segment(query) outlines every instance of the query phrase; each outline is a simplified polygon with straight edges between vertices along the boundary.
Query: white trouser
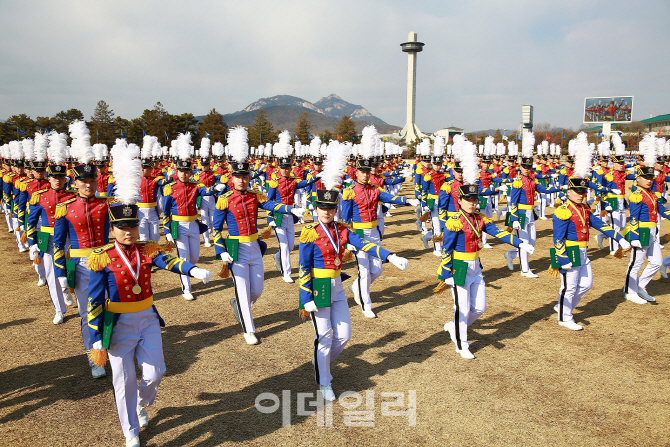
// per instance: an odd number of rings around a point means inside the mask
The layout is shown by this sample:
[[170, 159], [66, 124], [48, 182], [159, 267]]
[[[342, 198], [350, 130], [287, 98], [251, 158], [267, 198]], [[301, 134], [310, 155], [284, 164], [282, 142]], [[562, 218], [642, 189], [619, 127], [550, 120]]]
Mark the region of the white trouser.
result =
[[[441, 252], [441, 245], [442, 247], [441, 238], [441, 229], [439, 215], [439, 210], [436, 204], [430, 214], [431, 230], [421, 237], [426, 241], [435, 240], [434, 244], [434, 252]], [[439, 241], [437, 240], [439, 237]]]
[[[527, 243], [535, 247], [536, 239], [536, 229], [533, 212], [532, 210], [526, 210], [527, 221], [525, 227], [519, 230], [518, 231], [518, 238]], [[520, 249], [512, 249], [508, 251], [510, 257], [513, 259], [518, 256], [520, 259], [521, 272], [528, 272], [529, 270], [528, 252]]]
[[379, 231], [380, 235], [380, 242], [383, 237], [384, 237], [385, 229], [385, 214], [382, 209], [382, 205], [378, 203], [377, 212], [377, 227]]
[[492, 196], [493, 205], [492, 203], [492, 211], [495, 210], [497, 214], [498, 212], [499, 214], [499, 194], [496, 194]]
[[21, 240], [21, 231], [17, 229], [19, 228], [19, 220], [16, 218], [12, 217], [12, 220], [13, 228], [18, 230], [14, 231], [14, 236], [15, 234], [18, 249], [27, 248], [27, 244], [22, 243]]
[[310, 313], [315, 333], [313, 348], [315, 379], [319, 385], [327, 386], [331, 384], [332, 378], [330, 367], [330, 362], [335, 360], [341, 353], [351, 337], [351, 326], [349, 308], [340, 277], [331, 278], [331, 307], [318, 308], [316, 312]]
[[[166, 370], [164, 361], [159, 320], [154, 308], [150, 307], [140, 312], [119, 314], [117, 321], [113, 328], [108, 355], [112, 371], [114, 391], [117, 409], [123, 432], [126, 438], [131, 438], [139, 435], [140, 430], [137, 409], [138, 405], [147, 406], [151, 405], [156, 397], [157, 389]], [[141, 370], [142, 376], [138, 386], [136, 375], [135, 356]]]
[[[198, 223], [196, 221], [186, 222], [179, 221], [178, 224], [178, 237], [176, 242], [177, 256], [186, 261], [192, 264], [196, 264], [199, 260], [200, 248], [200, 236]], [[191, 281], [189, 275], [180, 275], [180, 280], [182, 293], [191, 293]]]
[[587, 248], [580, 248], [580, 255], [581, 267], [574, 267], [570, 270], [561, 274], [561, 287], [559, 291], [558, 300], [559, 311], [558, 312], [558, 321], [573, 321], [573, 311], [587, 292], [592, 288], [593, 279], [591, 261], [587, 258]]
[[[608, 215], [605, 220], [606, 223], [611, 224], [612, 228], [619, 232], [624, 228], [625, 228], [627, 219], [626, 212], [622, 205], [623, 200], [619, 198], [619, 209], [608, 213]], [[612, 238], [609, 238], [610, 252], [615, 252], [618, 250], [619, 246], [618, 242]], [[603, 238], [608, 237], [601, 233], [600, 233], [596, 236], [599, 238]]]
[[[493, 216], [493, 204], [492, 206], [493, 199], [489, 196], [487, 196], [487, 200], [485, 208], [481, 209], [480, 210], [481, 213], [487, 217], [491, 218], [492, 220]], [[485, 244], [487, 243], [487, 236], [488, 236], [486, 232], [482, 232], [482, 243]], [[497, 196], [492, 196], [495, 197]]]
[[160, 237], [159, 232], [159, 219], [156, 207], [144, 208], [139, 206], [138, 210], [139, 224], [139, 240], [142, 241], [148, 240], [159, 241]]
[[542, 217], [546, 217], [546, 210], [547, 204], [551, 202], [550, 194], [546, 193], [540, 193], [540, 216]]
[[6, 222], [11, 233], [14, 229], [11, 215], [11, 211], [7, 205], [3, 203], [2, 207], [5, 214]]
[[[361, 301], [361, 306], [364, 311], [372, 309], [372, 303], [370, 293], [371, 284], [380, 276], [383, 270], [382, 265], [382, 260], [367, 253], [359, 249], [356, 253], [356, 259], [358, 270], [358, 276], [353, 283], [353, 288], [358, 290]], [[363, 229], [363, 238], [378, 245], [380, 241], [380, 235], [377, 227], [369, 229]]]
[[164, 197], [162, 193], [162, 189], [158, 188], [155, 199], [156, 199], [157, 205], [157, 209], [159, 216], [164, 214], [163, 213]]
[[[79, 258], [79, 262], [76, 266], [75, 281], [75, 287], [74, 289], [78, 306], [78, 312], [81, 318], [81, 331], [85, 350], [88, 351], [92, 349], [92, 343], [90, 337], [88, 325], [88, 294], [90, 271], [87, 264], [89, 258]], [[89, 360], [89, 365], [93, 365]]]
[[458, 286], [450, 287], [454, 301], [454, 318], [448, 324], [453, 325], [456, 341], [456, 346], [459, 350], [469, 348], [469, 343], [467, 337], [467, 328], [483, 314], [486, 308], [486, 297], [485, 284], [481, 270], [481, 264], [478, 258], [475, 260], [467, 261], [468, 267], [464, 286]]
[[[417, 221], [421, 218], [423, 214], [423, 210], [421, 205], [420, 205], [416, 207], [415, 211], [417, 216]], [[422, 234], [428, 231], [427, 223], [425, 222], [420, 222], [421, 230]]]
[[295, 243], [295, 229], [293, 215], [291, 214], [287, 214], [283, 216], [281, 225], [274, 228], [275, 233], [279, 244], [279, 251], [274, 255], [275, 259], [279, 261], [282, 269], [282, 275], [289, 278], [292, 269], [291, 264], [290, 254], [294, 247]]
[[251, 311], [253, 305], [262, 294], [264, 287], [264, 270], [260, 248], [258, 241], [252, 241], [239, 244], [238, 255], [238, 261], [230, 264], [230, 269], [233, 280], [235, 292], [235, 297], [240, 314], [243, 332], [248, 333], [256, 332]]
[[[45, 277], [46, 273], [45, 272], [45, 266], [43, 262], [39, 264], [36, 264], [33, 262], [33, 266], [40, 279]], [[29, 255], [30, 261], [34, 261], [37, 256], [38, 255], [31, 254]]]
[[[651, 229], [651, 234], [649, 246], [640, 248], [632, 247], [629, 264], [624, 287], [624, 293], [637, 293], [639, 289], [644, 289], [659, 270], [663, 260], [661, 253], [659, 238], [658, 233]], [[638, 275], [645, 260], [649, 261], [639, 278]]]
[[213, 216], [215, 208], [216, 202], [216, 196], [202, 196], [201, 203], [201, 221], [208, 226], [208, 230], [203, 233], [203, 239], [205, 243], [209, 243], [210, 241], [211, 230], [213, 226]]
[[48, 251], [43, 254], [42, 261], [42, 265], [45, 271], [45, 275], [49, 292], [55, 311], [64, 313], [67, 311], [67, 307], [64, 301], [64, 296], [63, 291], [56, 279], [54, 273], [53, 250], [53, 236], [49, 235]]

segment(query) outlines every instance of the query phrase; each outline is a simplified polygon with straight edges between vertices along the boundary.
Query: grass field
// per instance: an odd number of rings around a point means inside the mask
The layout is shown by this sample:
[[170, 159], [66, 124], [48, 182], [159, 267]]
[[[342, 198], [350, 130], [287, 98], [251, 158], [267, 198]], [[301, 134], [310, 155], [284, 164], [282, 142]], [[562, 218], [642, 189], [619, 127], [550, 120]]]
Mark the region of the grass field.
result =
[[[278, 242], [271, 238], [265, 259], [265, 292], [253, 309], [261, 345], [246, 345], [228, 302], [233, 295], [232, 280], [216, 278], [206, 286], [195, 280], [192, 303], [182, 299], [177, 275], [161, 271], [154, 275], [155, 304], [168, 326], [162, 331], [167, 370], [154, 405], [148, 409], [150, 423], [140, 434], [143, 446], [211, 446], [240, 442], [250, 445], [607, 445], [669, 445], [670, 346], [668, 333], [670, 282], [657, 276], [648, 287], [658, 304], [637, 305], [624, 300], [621, 290], [629, 257], [615, 259], [597, 247], [592, 230], [589, 256], [593, 263], [594, 285], [575, 312], [575, 319], [586, 328], [578, 333], [558, 326], [553, 308], [561, 280], [548, 276], [551, 221], [537, 221], [538, 241], [530, 266], [541, 278], [529, 279], [507, 269], [503, 255], [508, 246], [493, 240], [493, 249], [481, 253], [489, 307], [468, 333], [476, 360], [461, 360], [442, 325], [451, 318], [452, 298], [445, 292], [433, 296], [438, 259], [423, 248], [416, 230], [414, 211], [408, 207], [391, 211], [383, 246], [411, 260], [405, 273], [386, 263], [383, 274], [373, 285], [373, 309], [380, 318], [368, 320], [350, 298], [353, 334], [349, 345], [333, 365], [333, 387], [337, 395], [349, 390], [355, 394], [315, 414], [307, 414], [316, 388], [311, 363], [313, 332], [311, 324], [298, 318], [296, 284], [285, 284], [273, 264]], [[26, 254], [18, 254], [13, 236], [2, 229], [0, 243], [4, 250], [0, 323], [0, 441], [7, 446], [125, 445], [113, 397], [110, 367], [106, 379], [92, 380], [83, 348], [76, 309], [68, 309], [64, 325], [52, 325], [53, 309], [46, 288], [39, 288]], [[217, 273], [220, 267], [212, 248], [202, 248], [200, 265]], [[389, 412], [406, 409], [411, 396], [415, 395], [416, 421]], [[266, 409], [277, 403], [276, 412], [259, 411], [255, 401], [264, 392], [278, 397], [260, 402]], [[355, 277], [355, 262], [345, 263], [345, 272]], [[291, 257], [296, 278], [298, 255], [296, 249]], [[399, 396], [404, 398], [403, 406], [388, 408]], [[670, 225], [663, 220], [661, 234], [668, 234]], [[364, 418], [369, 426], [351, 426]]]

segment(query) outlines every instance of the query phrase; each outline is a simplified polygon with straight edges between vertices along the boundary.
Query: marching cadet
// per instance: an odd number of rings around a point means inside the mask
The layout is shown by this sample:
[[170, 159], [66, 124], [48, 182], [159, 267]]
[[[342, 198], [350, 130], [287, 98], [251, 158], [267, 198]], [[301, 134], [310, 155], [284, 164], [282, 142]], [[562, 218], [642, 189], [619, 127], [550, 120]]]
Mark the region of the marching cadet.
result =
[[[89, 336], [92, 341], [91, 359], [101, 368], [109, 357], [112, 372], [114, 392], [119, 419], [128, 447], [140, 447], [139, 429], [148, 425], [148, 415], [145, 407], [153, 403], [165, 369], [160, 328], [165, 325], [153, 302], [151, 279], [151, 267], [157, 267], [179, 274], [187, 274], [208, 283], [212, 273], [180, 259], [161, 253], [161, 247], [154, 241], [139, 241], [139, 220], [137, 202], [139, 195], [141, 176], [141, 166], [137, 146], [117, 145], [112, 150], [115, 183], [115, 198], [119, 202], [109, 207], [108, 214], [115, 242], [95, 249], [88, 259], [90, 274], [87, 320]], [[135, 358], [142, 374], [141, 379], [137, 384]]]
[[[645, 136], [640, 145], [640, 152], [644, 157], [644, 166], [638, 166], [637, 189], [630, 195], [630, 216], [629, 223], [624, 231], [628, 234], [631, 242], [632, 250], [624, 287], [624, 292], [626, 299], [639, 304], [656, 301], [646, 290], [647, 286], [659, 270], [663, 262], [660, 245], [660, 236], [657, 224], [660, 215], [670, 219], [670, 212], [658, 199], [652, 188], [656, 175], [654, 167], [656, 160], [655, 136], [650, 134]], [[649, 260], [647, 265], [638, 279], [640, 271], [645, 260]]]
[[[249, 190], [250, 176], [249, 165], [246, 161], [248, 154], [247, 132], [244, 127], [238, 126], [230, 130], [228, 138], [230, 152], [234, 160], [231, 164], [233, 189], [219, 196], [214, 215], [213, 239], [216, 253], [224, 263], [220, 276], [227, 277], [228, 271], [232, 273], [235, 295], [230, 301], [235, 317], [242, 327], [245, 340], [250, 345], [258, 344], [251, 309], [253, 305], [262, 294], [264, 286], [264, 271], [262, 257], [268, 245], [258, 239], [257, 221], [259, 208], [275, 213], [280, 213], [289, 217], [302, 215], [304, 210], [272, 201], [261, 191]], [[225, 238], [222, 234], [224, 223], [227, 227], [229, 235]]]
[[315, 333], [313, 348], [313, 362], [316, 381], [325, 400], [332, 401], [336, 399], [331, 383], [330, 363], [338, 357], [351, 337], [351, 326], [349, 310], [342, 283], [347, 277], [341, 272], [342, 258], [347, 244], [382, 260], [390, 262], [401, 270], [406, 270], [409, 261], [389, 252], [380, 246], [366, 240], [351, 230], [345, 224], [334, 222], [334, 218], [338, 205], [339, 192], [335, 189], [339, 182], [341, 173], [346, 162], [346, 156], [340, 151], [328, 153], [322, 177], [326, 190], [316, 190], [316, 221], [304, 227], [300, 235], [299, 262], [299, 284], [300, 308], [310, 315]]
[[[536, 240], [536, 215], [534, 210], [535, 196], [536, 192], [548, 194], [561, 191], [557, 188], [543, 186], [537, 183], [533, 176], [533, 156], [534, 136], [531, 132], [523, 135], [522, 146], [521, 176], [516, 178], [512, 183], [512, 188], [508, 197], [510, 221], [513, 229], [517, 230], [518, 238], [534, 247]], [[509, 269], [513, 270], [513, 259], [519, 256], [521, 268], [521, 276], [529, 278], [539, 278], [530, 269], [528, 261], [529, 252], [522, 250], [516, 250], [512, 249], [504, 254]], [[524, 221], [522, 226], [521, 221]]]
[[[175, 242], [177, 249], [177, 256], [193, 264], [198, 261], [200, 252], [200, 235], [208, 228], [197, 219], [196, 203], [199, 197], [212, 195], [217, 191], [222, 191], [226, 185], [219, 184], [212, 188], [207, 188], [200, 183], [191, 179], [192, 170], [191, 151], [191, 137], [190, 133], [178, 135], [177, 142], [177, 148], [179, 159], [177, 163], [176, 180], [164, 186], [164, 210], [163, 225], [166, 237], [169, 242]], [[191, 292], [191, 283], [189, 275], [183, 274], [180, 278], [183, 299], [190, 301], [195, 299]]]
[[445, 143], [443, 137], [436, 136], [434, 146], [434, 154], [432, 158], [432, 167], [424, 173], [421, 186], [421, 192], [422, 212], [430, 214], [431, 230], [421, 237], [423, 244], [426, 249], [430, 249], [429, 242], [433, 241], [434, 247], [433, 254], [437, 256], [441, 256], [441, 242], [442, 226], [439, 215], [439, 192], [445, 181], [445, 176], [442, 170], [443, 156]]
[[558, 324], [574, 331], [582, 330], [583, 326], [576, 323], [573, 314], [574, 309], [592, 286], [593, 278], [591, 262], [587, 255], [587, 246], [589, 239], [589, 228], [593, 227], [619, 243], [624, 251], [631, 246], [620, 233], [594, 215], [586, 202], [586, 195], [589, 188], [589, 178], [591, 174], [591, 165], [592, 153], [584, 133], [580, 133], [576, 139], [574, 175], [569, 179], [567, 198], [564, 204], [555, 210], [553, 217], [553, 236], [555, 255], [552, 255], [552, 264], [560, 265], [561, 286], [558, 296], [558, 303], [555, 308], [558, 314]]
[[[96, 197], [97, 187], [97, 168], [89, 162], [92, 160], [92, 151], [89, 146], [82, 148], [79, 159], [82, 164], [71, 169], [77, 191], [77, 195], [57, 204], [54, 213], [53, 255], [54, 273], [62, 289], [74, 288], [81, 322], [82, 337], [85, 349], [89, 351], [92, 346], [89, 332], [86, 326], [88, 289], [89, 289], [89, 276], [88, 259], [95, 248], [105, 245], [109, 242], [108, 198]], [[104, 368], [89, 362], [93, 378], [100, 378], [106, 374]], [[66, 256], [66, 244], [69, 239], [70, 245]]]
[[160, 237], [159, 232], [159, 226], [160, 222], [158, 209], [159, 195], [159, 190], [168, 182], [162, 175], [156, 176], [153, 168], [154, 164], [151, 158], [146, 158], [141, 160], [142, 174], [140, 184], [140, 198], [137, 204], [139, 209], [138, 213], [139, 221], [139, 240], [144, 241], [149, 240], [158, 241]]
[[[476, 211], [479, 198], [479, 187], [476, 183], [478, 172], [476, 149], [471, 142], [463, 142], [460, 156], [464, 183], [458, 187], [459, 211], [446, 220], [442, 249], [442, 259], [438, 269], [438, 276], [451, 291], [454, 302], [453, 313], [455, 317], [444, 325], [444, 330], [448, 332], [458, 354], [465, 359], [475, 359], [469, 348], [467, 328], [482, 315], [486, 308], [486, 293], [479, 253], [484, 246], [481, 233], [485, 232], [525, 252], [534, 253], [534, 247], [522, 241], [508, 232], [497, 228], [491, 219]], [[443, 289], [439, 286], [436, 291]]]
[[[196, 174], [195, 179], [204, 186], [210, 188], [214, 186], [219, 180], [220, 176], [216, 175], [211, 169], [210, 150], [210, 138], [204, 137], [201, 141], [200, 153], [201, 167], [200, 172]], [[213, 223], [213, 215], [215, 207], [216, 197], [212, 195], [201, 196], [200, 203], [200, 214], [202, 222], [209, 228], [203, 233], [204, 247], [211, 247], [211, 234]]]
[[[351, 224], [358, 235], [368, 241], [374, 243], [379, 243], [381, 237], [377, 221], [377, 206], [379, 202], [400, 205], [418, 206], [421, 202], [417, 199], [407, 199], [403, 197], [393, 196], [385, 192], [381, 188], [370, 185], [369, 180], [372, 167], [370, 158], [375, 145], [377, 132], [373, 125], [364, 127], [359, 155], [363, 158], [357, 159], [356, 182], [352, 185], [344, 189], [342, 196], [342, 219], [344, 223]], [[370, 286], [382, 272], [382, 259], [372, 257], [365, 251], [356, 251], [356, 257], [358, 276], [349, 288], [353, 295], [356, 303], [360, 305], [363, 313], [367, 318], [377, 318], [372, 309], [372, 303], [370, 293]]]
[[49, 292], [55, 311], [53, 324], [62, 324], [67, 309], [66, 305], [73, 305], [74, 301], [67, 287], [62, 287], [55, 276], [54, 251], [54, 238], [55, 212], [59, 203], [65, 202], [74, 197], [76, 192], [67, 190], [65, 186], [67, 182], [64, 160], [65, 142], [55, 131], [49, 135], [49, 155], [48, 176], [49, 187], [40, 189], [32, 193], [29, 206], [29, 214], [26, 231], [31, 254], [36, 262], [41, 261], [44, 267]]
[[[304, 189], [316, 182], [317, 178], [306, 180], [292, 176], [292, 164], [290, 156], [291, 147], [289, 143], [290, 136], [287, 130], [279, 134], [279, 142], [275, 146], [278, 151], [279, 176], [273, 180], [269, 180], [268, 199], [289, 206], [294, 206], [294, 200], [296, 191]], [[295, 282], [291, 277], [292, 270], [290, 256], [295, 244], [295, 225], [303, 216], [303, 214], [284, 217], [282, 213], [268, 215], [268, 223], [274, 229], [280, 248], [274, 256], [277, 269], [282, 275], [283, 280], [288, 283]], [[304, 173], [304, 169], [300, 166], [299, 172]], [[298, 210], [303, 208], [295, 208]]]

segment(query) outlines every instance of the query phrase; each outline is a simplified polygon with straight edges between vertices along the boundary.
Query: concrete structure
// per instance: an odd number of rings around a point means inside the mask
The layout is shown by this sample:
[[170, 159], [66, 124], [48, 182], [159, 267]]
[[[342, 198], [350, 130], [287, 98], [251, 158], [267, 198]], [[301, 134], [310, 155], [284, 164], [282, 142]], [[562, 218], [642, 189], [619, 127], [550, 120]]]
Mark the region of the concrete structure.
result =
[[448, 145], [454, 135], [463, 133], [465, 129], [455, 127], [451, 126], [453, 127], [449, 127], [441, 129], [435, 132], [434, 131], [434, 135], [444, 137]]
[[533, 105], [522, 105], [522, 121], [520, 129], [522, 138], [528, 133], [532, 132], [533, 126]]
[[666, 134], [670, 133], [670, 114], [666, 114], [660, 115], [639, 121], [644, 124], [646, 132], [657, 132], [660, 130], [662, 134]]
[[409, 34], [407, 42], [400, 44], [403, 52], [408, 53], [408, 70], [407, 93], [407, 115], [406, 124], [400, 132], [400, 139], [408, 144], [417, 139], [429, 137], [419, 130], [415, 122], [415, 108], [416, 86], [416, 61], [417, 53], [422, 51], [424, 44], [417, 41], [417, 33], [412, 31]]

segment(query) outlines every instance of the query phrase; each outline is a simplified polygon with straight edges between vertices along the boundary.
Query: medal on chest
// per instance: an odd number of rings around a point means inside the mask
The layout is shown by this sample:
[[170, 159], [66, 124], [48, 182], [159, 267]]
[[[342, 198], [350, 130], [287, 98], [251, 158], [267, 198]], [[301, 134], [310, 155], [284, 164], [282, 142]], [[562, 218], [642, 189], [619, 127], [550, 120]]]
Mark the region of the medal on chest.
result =
[[116, 249], [124, 263], [130, 272], [132, 277], [135, 281], [135, 284], [132, 288], [132, 292], [136, 295], [141, 294], [142, 290], [141, 286], [139, 284], [139, 278], [141, 265], [139, 251], [135, 246], [135, 252], [137, 268], [137, 271], [134, 271], [128, 259], [125, 255], [122, 248], [118, 246], [118, 242], [115, 242]]
[[336, 267], [339, 268], [341, 264], [340, 255], [339, 257], [340, 245], [339, 233], [337, 230], [337, 226], [335, 226], [335, 232], [336, 240], [334, 240], [330, 231], [324, 223], [319, 220], [319, 224], [323, 232], [324, 232], [333, 248], [335, 254], [335, 258], [333, 262]]
[[483, 249], [484, 245], [482, 241], [481, 235], [481, 231], [479, 230], [478, 229], [478, 222], [476, 218], [475, 218], [471, 221], [465, 213], [461, 213], [461, 214], [466, 221], [470, 228], [472, 229], [473, 233], [477, 239], [477, 245], [479, 250]]

